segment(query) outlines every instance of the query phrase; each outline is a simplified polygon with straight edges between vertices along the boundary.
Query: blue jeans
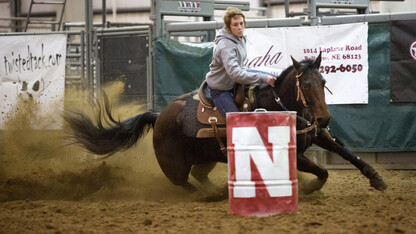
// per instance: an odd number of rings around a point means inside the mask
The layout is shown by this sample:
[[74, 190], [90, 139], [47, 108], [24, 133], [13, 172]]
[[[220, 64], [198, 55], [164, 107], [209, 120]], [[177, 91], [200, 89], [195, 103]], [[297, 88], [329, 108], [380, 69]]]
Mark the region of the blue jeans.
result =
[[238, 108], [237, 107], [234, 103], [233, 96], [233, 92], [232, 90], [228, 90], [224, 91], [213, 89], [209, 87], [207, 88], [210, 92], [213, 101], [216, 107], [224, 117], [226, 117], [226, 113], [229, 112], [239, 112]]

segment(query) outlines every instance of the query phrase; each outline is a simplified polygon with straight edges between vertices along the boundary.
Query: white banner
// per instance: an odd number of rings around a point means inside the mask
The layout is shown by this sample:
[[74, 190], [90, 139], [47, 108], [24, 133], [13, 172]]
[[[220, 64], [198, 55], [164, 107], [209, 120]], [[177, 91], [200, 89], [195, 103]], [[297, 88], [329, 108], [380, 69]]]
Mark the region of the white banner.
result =
[[299, 61], [309, 58], [314, 59], [322, 50], [322, 60], [320, 71], [327, 82], [327, 87], [333, 92], [333, 96], [326, 90], [326, 100], [327, 104], [363, 104], [368, 103], [368, 49], [367, 45], [368, 29], [368, 23], [358, 23], [354, 24], [349, 24], [329, 26], [298, 27], [294, 28], [276, 28], [246, 29], [245, 34], [248, 40], [247, 44], [248, 58], [245, 64], [249, 68], [270, 71], [276, 69], [281, 72], [292, 64], [290, 56], [292, 56]]
[[[4, 124], [18, 113], [19, 113], [18, 106], [20, 102], [31, 100], [38, 104], [35, 119], [31, 120], [33, 127], [38, 128], [55, 129], [61, 127], [60, 109], [63, 109], [63, 104], [65, 81], [66, 38], [63, 33], [58, 35], [8, 36], [0, 37], [0, 124], [0, 129], [4, 129]], [[49, 116], [53, 114], [54, 118], [43, 121], [46, 116]]]

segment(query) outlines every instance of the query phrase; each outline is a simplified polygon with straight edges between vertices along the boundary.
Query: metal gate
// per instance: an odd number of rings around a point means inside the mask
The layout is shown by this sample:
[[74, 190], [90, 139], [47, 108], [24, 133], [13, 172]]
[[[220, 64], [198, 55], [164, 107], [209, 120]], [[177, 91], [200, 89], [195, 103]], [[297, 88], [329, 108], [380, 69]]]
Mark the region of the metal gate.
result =
[[124, 81], [124, 90], [121, 102], [131, 102], [148, 105], [148, 108], [151, 108], [152, 104], [151, 60], [150, 51], [150, 26], [138, 26], [136, 27], [112, 28], [102, 29], [98, 29], [95, 34], [97, 54], [96, 55], [96, 82], [98, 87], [104, 84], [116, 81]]

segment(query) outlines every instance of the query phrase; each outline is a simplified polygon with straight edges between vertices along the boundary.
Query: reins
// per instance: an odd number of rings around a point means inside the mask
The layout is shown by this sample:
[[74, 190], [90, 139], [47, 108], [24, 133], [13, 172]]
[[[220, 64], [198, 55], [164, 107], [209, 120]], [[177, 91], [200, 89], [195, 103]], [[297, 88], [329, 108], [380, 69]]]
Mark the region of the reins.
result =
[[[296, 116], [297, 118], [298, 119], [305, 122], [309, 126], [305, 128], [300, 130], [296, 130], [296, 134], [303, 134], [313, 130], [315, 130], [315, 136], [317, 135], [318, 129], [318, 124], [316, 121], [312, 124], [307, 120], [304, 118], [300, 116]], [[272, 92], [274, 96], [275, 100], [280, 106], [284, 111], [290, 111], [282, 102], [280, 98], [280, 96], [279, 98], [272, 87]]]

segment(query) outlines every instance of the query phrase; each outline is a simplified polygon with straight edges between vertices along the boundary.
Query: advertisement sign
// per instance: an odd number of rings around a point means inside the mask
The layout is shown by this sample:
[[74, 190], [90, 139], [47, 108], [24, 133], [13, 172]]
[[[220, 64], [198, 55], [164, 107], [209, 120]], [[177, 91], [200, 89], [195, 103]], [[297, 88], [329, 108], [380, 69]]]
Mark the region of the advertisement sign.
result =
[[416, 20], [396, 20], [391, 22], [390, 33], [390, 102], [416, 102], [416, 81], [415, 77], [416, 69]]
[[0, 129], [4, 129], [4, 123], [11, 119], [17, 114], [19, 102], [32, 101], [38, 105], [37, 119], [41, 119], [45, 116], [52, 114], [56, 115], [52, 122], [49, 119], [47, 126], [42, 126], [34, 118], [32, 122], [34, 128], [44, 128], [51, 129], [60, 128], [60, 119], [58, 110], [63, 108], [63, 102], [65, 82], [66, 35], [62, 34], [57, 35], [10, 36], [0, 37]]
[[330, 94], [326, 89], [326, 100], [327, 104], [363, 104], [368, 103], [368, 50], [367, 45], [368, 23], [357, 23], [353, 24], [323, 26], [280, 28], [246, 29], [248, 57], [244, 65], [250, 68], [268, 71], [275, 69], [282, 71], [292, 64], [290, 56], [292, 56], [299, 61], [306, 59], [315, 59], [321, 50], [322, 52], [322, 61], [320, 71], [327, 82], [326, 85], [334, 94]]

